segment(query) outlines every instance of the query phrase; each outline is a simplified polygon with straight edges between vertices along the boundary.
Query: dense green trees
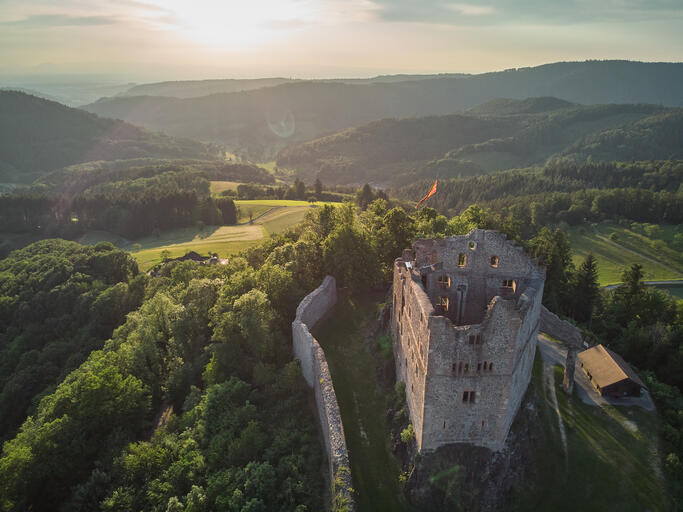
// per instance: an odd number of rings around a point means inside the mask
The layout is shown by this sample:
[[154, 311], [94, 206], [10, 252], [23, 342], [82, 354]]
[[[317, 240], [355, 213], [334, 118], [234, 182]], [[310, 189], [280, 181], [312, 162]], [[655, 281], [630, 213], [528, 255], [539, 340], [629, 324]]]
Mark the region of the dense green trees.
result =
[[205, 224], [234, 224], [236, 220], [236, 211], [233, 201], [228, 198], [213, 199], [209, 194], [209, 182], [200, 172], [188, 170], [162, 172], [129, 180], [99, 182], [73, 196], [34, 191], [13, 193], [0, 196], [0, 217], [4, 222], [4, 229], [13, 232], [42, 232], [50, 235], [75, 236], [88, 230], [105, 230], [129, 238], [137, 238], [158, 231], [191, 225], [199, 221]]
[[[562, 221], [574, 226], [587, 220], [596, 221], [607, 219], [624, 218], [640, 222], [677, 224], [683, 221], [683, 197], [679, 188], [683, 175], [683, 162], [671, 160], [628, 164], [604, 163], [578, 165], [560, 162], [550, 164], [541, 169], [514, 170], [481, 176], [439, 181], [439, 191], [430, 201], [430, 205], [444, 212], [459, 213], [474, 203], [485, 205], [503, 216], [511, 214], [522, 223], [524, 237], [531, 238], [544, 226], [558, 225]], [[414, 200], [420, 199], [432, 184], [427, 181], [421, 181], [394, 191], [399, 197]]]
[[60, 240], [45, 240], [15, 252], [0, 261], [0, 440], [11, 436], [24, 419], [34, 408], [42, 394], [63, 380], [67, 374], [85, 360], [90, 352], [101, 347], [104, 341], [123, 320], [128, 312], [138, 307], [143, 299], [146, 276], [138, 276], [137, 265], [131, 256], [107, 243], [86, 247]]
[[[291, 362], [289, 331], [294, 308], [305, 292], [288, 269], [292, 263], [282, 251], [278, 257], [285, 265], [261, 263], [256, 270], [243, 259], [235, 257], [229, 265], [208, 267], [189, 262], [174, 262], [164, 267], [158, 277], [144, 279], [141, 290], [146, 298], [140, 308], [130, 314], [101, 350], [95, 350], [52, 391], [44, 394], [33, 416], [26, 420], [16, 436], [4, 445], [0, 465], [1, 510], [159, 510], [319, 510], [323, 493], [320, 475], [321, 451], [298, 364]], [[10, 257], [14, 264], [5, 271], [14, 283], [20, 278], [35, 284], [37, 269], [26, 266], [27, 257], [40, 250], [51, 253], [44, 241]], [[112, 246], [79, 249], [94, 254], [91, 266], [109, 271], [100, 277], [104, 284], [121, 274], [99, 253]], [[40, 281], [54, 282], [53, 273], [72, 279], [84, 265], [74, 263], [57, 267]], [[97, 297], [95, 309], [104, 308], [118, 297], [120, 282]], [[2, 304], [13, 311], [18, 306], [10, 296]], [[59, 311], [68, 304], [49, 304], [48, 309]], [[78, 244], [58, 242], [75, 253]], [[267, 250], [269, 254], [286, 241], [281, 239]]]

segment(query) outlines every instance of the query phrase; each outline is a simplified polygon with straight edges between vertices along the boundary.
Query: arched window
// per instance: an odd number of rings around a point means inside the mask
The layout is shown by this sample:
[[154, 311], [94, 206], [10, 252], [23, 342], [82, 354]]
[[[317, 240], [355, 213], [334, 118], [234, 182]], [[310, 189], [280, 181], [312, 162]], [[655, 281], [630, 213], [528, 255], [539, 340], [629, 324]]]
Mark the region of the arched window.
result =
[[497, 268], [499, 263], [499, 259], [497, 256], [493, 255], [490, 259], [490, 263], [491, 267], [496, 268]]
[[437, 309], [444, 311], [447, 311], [449, 308], [449, 301], [447, 297], [443, 296], [439, 296], [437, 299], [437, 304], [436, 302]]
[[477, 245], [476, 242], [472, 241], [470, 241], [468, 245], [469, 249], [471, 250], [475, 250]]

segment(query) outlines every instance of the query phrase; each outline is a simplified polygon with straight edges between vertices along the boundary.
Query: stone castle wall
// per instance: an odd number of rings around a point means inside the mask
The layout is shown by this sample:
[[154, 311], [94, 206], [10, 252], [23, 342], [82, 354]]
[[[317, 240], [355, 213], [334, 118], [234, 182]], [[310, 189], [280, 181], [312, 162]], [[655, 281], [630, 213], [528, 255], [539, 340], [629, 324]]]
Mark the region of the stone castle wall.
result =
[[337, 303], [336, 280], [331, 276], [326, 276], [321, 285], [302, 300], [297, 309], [295, 320], [292, 324], [293, 348], [295, 358], [300, 361], [303, 375], [308, 385], [314, 389], [317, 413], [329, 462], [329, 474], [333, 489], [333, 500], [344, 500], [352, 511], [354, 507], [350, 466], [340, 411], [324, 351], [309, 330]]
[[540, 317], [540, 331], [566, 343], [573, 347], [578, 348], [582, 348], [582, 333], [581, 329], [567, 321], [561, 319], [542, 305]]
[[[529, 383], [535, 352], [543, 286], [544, 274], [522, 251], [498, 232], [474, 230], [465, 236], [446, 237], [442, 240], [420, 240], [395, 263], [392, 326], [398, 380], [406, 382], [406, 396], [419, 450], [430, 451], [446, 444], [464, 442], [499, 450], [502, 446]], [[471, 392], [474, 400], [465, 399]]]

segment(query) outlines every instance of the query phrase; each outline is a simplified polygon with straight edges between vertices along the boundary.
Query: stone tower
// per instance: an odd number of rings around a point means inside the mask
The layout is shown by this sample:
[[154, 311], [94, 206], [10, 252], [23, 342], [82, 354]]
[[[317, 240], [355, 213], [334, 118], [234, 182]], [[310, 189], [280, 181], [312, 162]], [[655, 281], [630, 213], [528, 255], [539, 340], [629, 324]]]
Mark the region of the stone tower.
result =
[[406, 383], [406, 397], [419, 451], [430, 451], [449, 443], [469, 443], [497, 450], [501, 449], [530, 380], [535, 352], [545, 272], [500, 232], [475, 229], [466, 235], [416, 241], [394, 264], [392, 325], [397, 378]]

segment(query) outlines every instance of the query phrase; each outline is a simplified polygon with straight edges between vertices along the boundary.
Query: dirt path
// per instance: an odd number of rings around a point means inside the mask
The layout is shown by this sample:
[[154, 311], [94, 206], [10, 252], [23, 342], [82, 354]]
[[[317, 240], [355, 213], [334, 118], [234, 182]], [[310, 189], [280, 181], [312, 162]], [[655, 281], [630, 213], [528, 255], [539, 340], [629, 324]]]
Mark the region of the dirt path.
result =
[[561, 352], [552, 350], [552, 346], [547, 344], [554, 343], [539, 335], [539, 345], [543, 360], [543, 382], [547, 395], [550, 396], [553, 407], [557, 415], [560, 435], [565, 455], [565, 462], [567, 462], [568, 449], [566, 432], [559, 408], [556, 391], [554, 371], [554, 365], [564, 363], [558, 356]]

